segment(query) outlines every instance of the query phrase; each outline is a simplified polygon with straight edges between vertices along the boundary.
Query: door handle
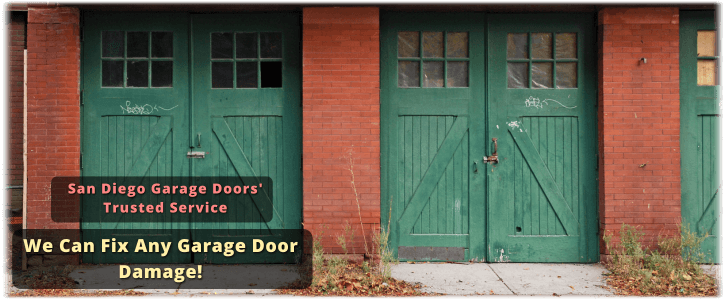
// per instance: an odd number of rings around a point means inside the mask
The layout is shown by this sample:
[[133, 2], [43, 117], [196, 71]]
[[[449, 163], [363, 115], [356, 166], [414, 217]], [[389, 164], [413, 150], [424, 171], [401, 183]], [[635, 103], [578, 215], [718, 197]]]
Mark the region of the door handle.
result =
[[201, 133], [198, 133], [198, 148], [201, 148]]
[[486, 163], [497, 163], [499, 162], [498, 157], [498, 149], [497, 138], [492, 138], [492, 140], [494, 143], [494, 151], [491, 156], [488, 157], [486, 156], [483, 157], [483, 161]]
[[474, 163], [474, 169], [475, 167], [474, 173], [478, 173], [478, 170], [477, 161], [472, 162]]

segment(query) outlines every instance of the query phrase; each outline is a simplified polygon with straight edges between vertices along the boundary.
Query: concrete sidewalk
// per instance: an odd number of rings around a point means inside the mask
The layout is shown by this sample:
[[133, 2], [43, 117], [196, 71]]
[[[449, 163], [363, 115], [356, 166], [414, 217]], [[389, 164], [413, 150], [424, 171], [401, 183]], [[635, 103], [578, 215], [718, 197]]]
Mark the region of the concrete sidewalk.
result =
[[413, 283], [419, 283], [424, 286], [422, 291], [452, 295], [550, 295], [613, 295], [610, 291], [605, 288], [606, 283], [602, 274], [608, 272], [601, 264], [559, 264], [511, 263], [489, 264], [482, 263], [466, 264], [438, 263], [423, 263], [409, 264], [403, 263], [393, 266], [392, 274], [394, 278]]
[[[479, 263], [402, 263], [392, 266], [392, 277], [412, 283], [420, 283], [424, 292], [452, 295], [540, 295], [545, 296], [562, 295], [599, 296], [614, 295], [607, 288], [603, 274], [608, 272], [601, 264], [554, 264], [532, 263], [499, 263], [495, 264]], [[252, 265], [204, 266], [204, 280], [192, 280], [181, 283], [140, 279], [124, 281], [125, 286], [107, 286], [106, 282], [118, 282], [118, 266], [110, 265], [81, 267], [70, 274], [78, 282], [80, 287], [89, 292], [99, 289], [111, 289], [131, 288], [157, 296], [213, 296], [217, 295], [260, 296], [275, 294], [274, 289], [295, 280], [297, 273], [290, 266], [280, 265]], [[720, 278], [720, 266], [702, 266], [707, 273]], [[146, 265], [150, 267], [166, 267], [163, 265]], [[214, 289], [207, 288], [211, 280]], [[136, 267], [144, 267], [145, 265], [133, 265]]]

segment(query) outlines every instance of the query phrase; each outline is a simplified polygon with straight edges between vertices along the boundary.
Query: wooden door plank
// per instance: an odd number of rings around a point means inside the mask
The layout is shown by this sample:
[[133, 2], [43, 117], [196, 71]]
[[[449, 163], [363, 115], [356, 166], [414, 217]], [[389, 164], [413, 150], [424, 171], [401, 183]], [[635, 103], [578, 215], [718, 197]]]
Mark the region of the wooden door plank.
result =
[[[248, 159], [228, 125], [222, 117], [213, 117], [212, 128], [221, 145], [240, 177], [244, 176], [254, 178], [255, 181], [251, 182], [250, 185], [259, 185], [260, 181], [259, 177], [254, 170]], [[262, 201], [272, 202], [263, 188], [261, 193], [250, 195], [261, 215], [266, 205], [262, 205]], [[284, 223], [277, 211], [274, 210], [274, 206], [270, 205], [273, 209], [273, 214], [272, 218], [267, 225], [270, 228], [277, 228], [281, 229], [285, 228]]]
[[403, 233], [407, 233], [411, 230], [418, 219], [417, 216], [421, 214], [427, 200], [433, 191], [437, 183], [441, 178], [448, 164], [451, 160], [455, 150], [468, 128], [467, 121], [459, 116], [453, 124], [450, 130], [436, 154], [432, 162], [428, 167], [413, 194], [399, 220], [399, 232]]
[[152, 133], [142, 147], [134, 162], [125, 175], [125, 177], [138, 176], [144, 176], [149, 168], [152, 162], [157, 155], [162, 145], [171, 131], [171, 122], [172, 118], [168, 117], [161, 117], [151, 130]]
[[711, 198], [709, 203], [705, 209], [699, 220], [697, 224], [698, 234], [703, 235], [707, 233], [710, 235], [714, 234], [709, 230], [715, 225], [717, 218], [717, 214], [719, 210], [718, 196], [718, 188]]
[[510, 127], [509, 131], [527, 163], [534, 174], [538, 182], [557, 216], [562, 223], [567, 235], [576, 235], [579, 224], [570, 207], [556, 184], [555, 180], [537, 151], [535, 150], [534, 145], [525, 132], [518, 129], [511, 129]]

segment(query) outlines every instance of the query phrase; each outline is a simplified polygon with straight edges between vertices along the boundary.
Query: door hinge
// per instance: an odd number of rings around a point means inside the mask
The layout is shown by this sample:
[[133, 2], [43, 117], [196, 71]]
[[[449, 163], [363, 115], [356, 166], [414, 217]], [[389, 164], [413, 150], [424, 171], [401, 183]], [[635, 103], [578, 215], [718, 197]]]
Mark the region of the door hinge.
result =
[[81, 151], [80, 156], [79, 160], [80, 158], [80, 168], [82, 171], [83, 167], [83, 154]]
[[85, 90], [81, 89], [80, 94], [80, 105], [83, 106], [84, 104], [84, 91]]

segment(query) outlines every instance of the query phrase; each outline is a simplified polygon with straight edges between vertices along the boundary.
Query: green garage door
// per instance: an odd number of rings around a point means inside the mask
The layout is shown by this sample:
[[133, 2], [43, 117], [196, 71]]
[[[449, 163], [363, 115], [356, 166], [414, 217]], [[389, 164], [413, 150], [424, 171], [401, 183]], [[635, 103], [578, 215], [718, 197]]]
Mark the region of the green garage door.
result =
[[719, 128], [718, 83], [717, 71], [718, 59], [717, 36], [713, 11], [681, 11], [680, 16], [680, 66], [681, 152], [681, 163], [682, 197], [681, 208], [684, 225], [688, 226], [690, 230], [701, 235], [708, 235], [702, 246], [702, 250], [706, 255], [706, 262], [719, 263], [719, 216], [720, 206], [718, 191], [719, 187]]
[[[244, 184], [270, 186], [267, 177], [275, 184], [260, 194], [277, 196], [271, 207], [273, 218], [263, 220], [256, 201], [267, 200], [262, 198], [238, 202], [246, 205], [231, 205], [227, 215], [153, 214], [129, 214], [98, 217], [98, 202], [106, 199], [86, 196], [83, 200], [83, 229], [123, 229], [125, 234], [145, 235], [144, 229], [155, 229], [153, 240], [176, 241], [184, 237], [199, 241], [226, 235], [230, 229], [251, 229], [264, 236], [271, 229], [300, 229], [301, 211], [301, 142], [299, 16], [295, 14], [224, 15], [87, 13], [84, 19], [83, 48], [83, 82], [82, 173], [84, 177], [131, 178], [148, 184], [173, 176], [177, 184], [189, 184], [198, 177], [249, 177], [258, 179]], [[133, 262], [173, 262], [178, 263], [212, 261], [207, 257], [184, 255], [159, 259], [158, 255], [133, 254]], [[108, 254], [83, 257], [85, 262], [108, 263], [123, 259]], [[213, 229], [216, 235], [192, 236], [192, 229]], [[164, 201], [148, 193], [136, 199], [142, 202]], [[209, 198], [210, 202], [231, 200]], [[187, 157], [190, 152], [204, 154]], [[178, 196], [175, 201], [190, 201]], [[97, 238], [83, 234], [85, 239]]]
[[[427, 14], [383, 13], [382, 18], [382, 212], [390, 212], [391, 242], [400, 260], [465, 260], [555, 262], [593, 262], [598, 260], [597, 242], [596, 144], [594, 65], [594, 31], [592, 15], [535, 15]], [[387, 224], [389, 214], [382, 213], [382, 221]]]

